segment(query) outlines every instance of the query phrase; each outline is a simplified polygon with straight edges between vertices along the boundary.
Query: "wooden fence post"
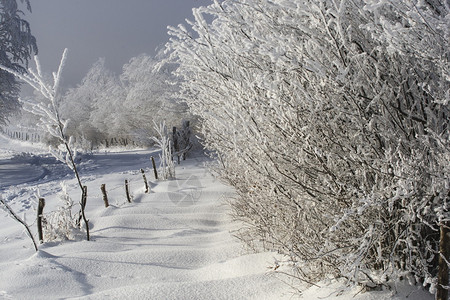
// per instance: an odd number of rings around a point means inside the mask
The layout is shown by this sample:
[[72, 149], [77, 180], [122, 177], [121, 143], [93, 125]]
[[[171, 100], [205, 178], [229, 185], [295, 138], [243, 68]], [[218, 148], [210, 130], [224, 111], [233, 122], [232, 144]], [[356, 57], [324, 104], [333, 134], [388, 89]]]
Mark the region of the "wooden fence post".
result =
[[85, 221], [85, 225], [87, 237], [87, 241], [89, 241], [90, 240], [89, 225], [85, 215], [85, 210], [87, 199], [87, 186], [83, 186], [83, 190], [81, 204], [81, 218], [82, 216], [84, 223]]
[[128, 181], [129, 180], [125, 179], [125, 187], [127, 199], [129, 203], [131, 203], [131, 199], [129, 191], [129, 186]]
[[158, 175], [156, 167], [155, 161], [153, 156], [151, 156], [151, 159], [154, 172], [155, 180], [159, 179], [158, 178]]
[[101, 187], [101, 192], [102, 190], [104, 204], [106, 208], [110, 205], [109, 204], [107, 196], [105, 184], [102, 184]]
[[37, 219], [38, 235], [39, 241], [42, 245], [43, 241], [43, 236], [42, 223], [43, 211], [45, 204], [45, 199], [43, 198], [39, 198], [37, 214]]
[[144, 169], [141, 168], [140, 171], [142, 174], [145, 186], [145, 193], [149, 193], [149, 187], [148, 183], [146, 179], [146, 175], [145, 174]]

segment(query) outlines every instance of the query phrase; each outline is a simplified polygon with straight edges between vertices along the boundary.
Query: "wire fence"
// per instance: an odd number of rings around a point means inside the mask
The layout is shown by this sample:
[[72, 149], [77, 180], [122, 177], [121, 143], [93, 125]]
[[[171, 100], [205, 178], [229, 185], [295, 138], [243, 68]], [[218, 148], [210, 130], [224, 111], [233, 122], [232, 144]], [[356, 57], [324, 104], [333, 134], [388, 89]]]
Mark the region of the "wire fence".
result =
[[38, 143], [42, 141], [42, 134], [39, 132], [31, 128], [7, 128], [3, 129], [4, 134], [5, 134], [12, 139], [24, 141], [28, 141], [34, 143]]

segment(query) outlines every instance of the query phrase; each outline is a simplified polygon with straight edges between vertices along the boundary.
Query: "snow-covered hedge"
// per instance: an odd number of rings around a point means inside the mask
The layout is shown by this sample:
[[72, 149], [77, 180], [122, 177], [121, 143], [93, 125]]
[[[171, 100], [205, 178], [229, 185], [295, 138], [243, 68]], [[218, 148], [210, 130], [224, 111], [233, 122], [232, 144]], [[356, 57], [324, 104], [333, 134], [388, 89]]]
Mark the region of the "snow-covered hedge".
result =
[[330, 274], [347, 278], [351, 281], [378, 284], [393, 278], [411, 278], [433, 286], [436, 282], [436, 269], [439, 252], [439, 226], [448, 220], [450, 159], [448, 126], [449, 108], [449, 1], [387, 0], [334, 0], [245, 0], [239, 1], [225, 0], [194, 10], [194, 22], [169, 29], [172, 39], [168, 46], [172, 58], [180, 64], [177, 73], [183, 78], [182, 91], [191, 111], [200, 117], [203, 127], [204, 144], [219, 155], [221, 176], [235, 186], [241, 197], [233, 203], [235, 216], [249, 224], [240, 234], [251, 246], [271, 248], [286, 254], [301, 280], [316, 281]]

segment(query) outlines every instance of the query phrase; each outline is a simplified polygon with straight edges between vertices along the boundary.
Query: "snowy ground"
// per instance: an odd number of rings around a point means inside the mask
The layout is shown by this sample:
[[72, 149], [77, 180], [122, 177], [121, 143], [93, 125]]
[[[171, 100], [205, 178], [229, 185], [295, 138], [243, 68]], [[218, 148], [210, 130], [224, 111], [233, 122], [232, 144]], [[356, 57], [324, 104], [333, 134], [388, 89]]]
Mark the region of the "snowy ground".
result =
[[[123, 151], [119, 152], [98, 153], [82, 156], [80, 163], [83, 181], [88, 187], [87, 216], [90, 220], [91, 241], [85, 241], [81, 235], [74, 241], [46, 243], [40, 246], [39, 253], [34, 251], [31, 241], [25, 234], [22, 226], [0, 211], [0, 299], [212, 299], [297, 299], [292, 294], [292, 290], [269, 270], [274, 264], [275, 253], [247, 253], [231, 233], [240, 226], [229, 219], [226, 202], [233, 194], [233, 190], [216, 180], [204, 166], [205, 159], [201, 154], [193, 155], [176, 168], [176, 180], [164, 181], [154, 181], [149, 159], [152, 154], [150, 150]], [[46, 201], [45, 213], [58, 207], [59, 182], [66, 179], [72, 199], [78, 201], [80, 195], [72, 175], [65, 166], [45, 155], [41, 146], [14, 142], [0, 135], [0, 191], [4, 199], [35, 229], [36, 201], [34, 194], [37, 187]], [[335, 282], [319, 289], [313, 288], [305, 289], [302, 299], [355, 299], [359, 300], [380, 299], [432, 299], [431, 295], [400, 284], [396, 293], [389, 291], [363, 293], [353, 290], [336, 295], [341, 286]], [[100, 187], [102, 183], [106, 184], [111, 207], [104, 208]], [[140, 168], [144, 168], [151, 185], [151, 193], [145, 194]], [[132, 203], [127, 202], [124, 189], [124, 179], [130, 180], [133, 199]]]

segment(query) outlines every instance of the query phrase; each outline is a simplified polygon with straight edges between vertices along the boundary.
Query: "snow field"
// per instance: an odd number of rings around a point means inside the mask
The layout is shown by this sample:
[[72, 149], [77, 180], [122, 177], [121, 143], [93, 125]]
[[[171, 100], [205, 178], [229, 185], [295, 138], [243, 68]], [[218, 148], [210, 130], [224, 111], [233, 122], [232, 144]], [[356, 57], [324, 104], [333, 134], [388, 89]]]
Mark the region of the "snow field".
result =
[[[177, 167], [177, 180], [152, 183], [151, 193], [145, 195], [141, 174], [137, 171], [122, 172], [100, 176], [89, 175], [87, 216], [90, 220], [92, 241], [68, 241], [41, 245], [39, 252], [34, 254], [29, 239], [19, 232], [18, 225], [8, 219], [8, 228], [14, 232], [0, 244], [1, 252], [15, 253], [1, 258], [0, 297], [15, 299], [55, 299], [59, 298], [110, 299], [281, 299], [288, 288], [267, 272], [273, 260], [274, 253], [249, 254], [243, 251], [239, 242], [229, 234], [238, 225], [230, 221], [225, 203], [233, 191], [213, 178], [203, 166], [203, 158], [192, 158]], [[130, 178], [134, 203], [127, 203], [123, 186], [124, 177]], [[111, 207], [104, 208], [99, 187], [102, 182], [106, 184]], [[75, 202], [78, 192], [73, 180], [68, 182]], [[149, 180], [153, 174], [147, 170], [146, 175]], [[44, 189], [52, 190], [48, 183]]]

